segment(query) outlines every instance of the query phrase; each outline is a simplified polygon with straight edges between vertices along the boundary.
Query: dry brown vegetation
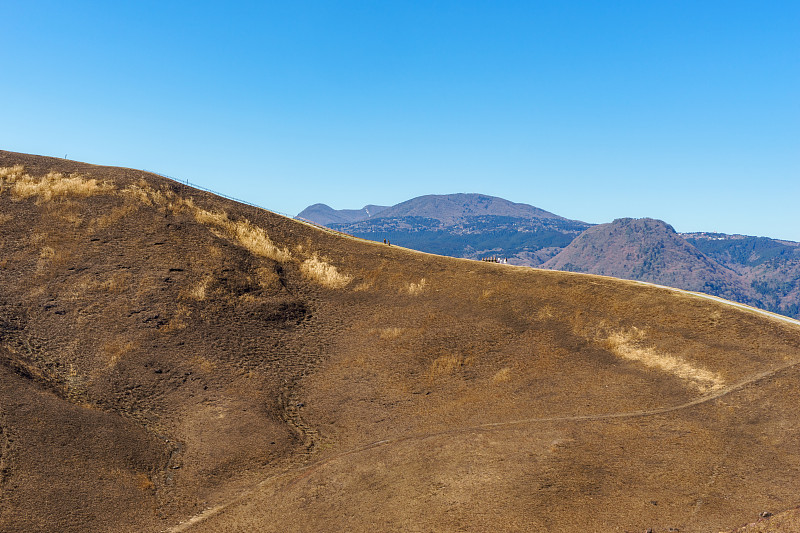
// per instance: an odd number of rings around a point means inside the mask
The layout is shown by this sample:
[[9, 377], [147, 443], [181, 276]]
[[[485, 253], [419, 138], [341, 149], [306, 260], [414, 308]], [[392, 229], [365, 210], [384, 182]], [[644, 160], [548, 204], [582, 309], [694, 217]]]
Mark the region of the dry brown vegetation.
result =
[[[136, 171], [0, 152], [0, 210], [6, 217], [0, 233], [0, 531], [645, 531], [723, 531], [756, 521], [762, 511], [778, 512], [800, 504], [800, 415], [800, 326], [684, 293], [607, 278], [444, 258], [347, 238]], [[64, 189], [46, 176], [96, 182], [92, 195], [44, 193]], [[25, 174], [49, 186], [26, 198], [11, 191]]]
[[415, 283], [409, 283], [407, 289], [409, 294], [414, 295], [418, 295], [422, 293], [426, 288], [427, 282], [425, 278], [421, 278], [419, 282]]
[[217, 211], [213, 212], [198, 207], [189, 199], [181, 204], [187, 207], [195, 218], [200, 223], [222, 231], [227, 236], [233, 239], [247, 250], [254, 254], [281, 262], [291, 260], [291, 255], [285, 248], [279, 249], [271, 240], [263, 229], [252, 224], [246, 219], [235, 221], [230, 220], [225, 212]]
[[314, 256], [302, 262], [301, 271], [310, 279], [315, 280], [324, 286], [332, 288], [343, 288], [352, 281], [352, 277], [339, 272], [336, 267], [323, 260], [316, 256]]
[[15, 165], [13, 166], [0, 168], [0, 191], [8, 187], [14, 199], [20, 200], [36, 196], [38, 201], [46, 202], [70, 196], [81, 197], [90, 196], [113, 189], [112, 184], [105, 182], [99, 182], [95, 179], [87, 179], [80, 175], [74, 175], [66, 176], [58, 172], [48, 172], [44, 177], [33, 177], [24, 172], [24, 165]]
[[680, 358], [672, 355], [660, 353], [656, 348], [646, 345], [645, 332], [633, 327], [631, 331], [617, 331], [609, 335], [607, 342], [611, 352], [623, 358], [641, 363], [649, 367], [673, 374], [697, 387], [703, 393], [720, 389], [726, 384], [718, 374], [702, 368], [699, 368]]

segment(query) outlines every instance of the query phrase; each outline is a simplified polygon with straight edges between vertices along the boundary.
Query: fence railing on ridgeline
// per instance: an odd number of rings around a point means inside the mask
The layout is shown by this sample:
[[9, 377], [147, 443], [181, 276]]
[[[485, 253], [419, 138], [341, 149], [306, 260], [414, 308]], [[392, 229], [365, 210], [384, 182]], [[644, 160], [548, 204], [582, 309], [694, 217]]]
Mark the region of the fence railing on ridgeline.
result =
[[300, 217], [295, 217], [291, 215], [259, 205], [249, 201], [243, 200], [215, 190], [193, 183], [188, 180], [183, 180], [161, 173], [145, 169], [141, 169], [142, 171], [154, 174], [177, 183], [191, 187], [244, 204], [273, 213], [281, 215], [319, 228], [330, 233], [338, 234], [352, 238], [352, 235], [336, 230]]
[[287, 217], [288, 218], [294, 218], [293, 216], [285, 213], [256, 204], [252, 202], [240, 199], [229, 195], [203, 186], [186, 180], [178, 179], [174, 177], [157, 172], [145, 169], [141, 169], [142, 171], [157, 175], [164, 178], [184, 185], [211, 193], [215, 195], [260, 209]]

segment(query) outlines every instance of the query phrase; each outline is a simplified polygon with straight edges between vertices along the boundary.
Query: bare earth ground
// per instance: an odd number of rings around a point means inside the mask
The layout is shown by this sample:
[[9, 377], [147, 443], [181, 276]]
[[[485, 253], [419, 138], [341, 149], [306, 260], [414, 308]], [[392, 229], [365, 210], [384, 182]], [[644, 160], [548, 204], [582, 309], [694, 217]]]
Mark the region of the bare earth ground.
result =
[[799, 325], [691, 294], [602, 277], [535, 270], [433, 256], [347, 238], [136, 171], [0, 151], [0, 229], [0, 531], [335, 531], [670, 531], [723, 531], [751, 523], [752, 531], [788, 531], [792, 510], [756, 524], [762, 511], [778, 513], [800, 504]]

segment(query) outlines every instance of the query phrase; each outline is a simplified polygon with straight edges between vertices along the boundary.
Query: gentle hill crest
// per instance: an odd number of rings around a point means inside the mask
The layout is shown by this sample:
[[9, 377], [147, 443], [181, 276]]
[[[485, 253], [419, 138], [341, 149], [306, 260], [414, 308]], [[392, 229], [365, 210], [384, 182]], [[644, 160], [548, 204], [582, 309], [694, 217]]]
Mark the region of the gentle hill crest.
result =
[[[472, 194], [422, 196], [385, 209], [370, 218], [358, 210], [327, 211], [314, 215], [319, 210], [315, 205], [303, 212], [303, 218], [364, 239], [391, 242], [427, 252], [472, 259], [489, 257], [507, 259], [511, 264], [609, 275], [698, 291], [730, 299], [788, 316], [800, 317], [800, 244], [761, 237], [712, 233], [677, 233], [665, 222], [648, 219], [619, 219], [599, 226], [568, 220], [534, 207], [484, 195]], [[616, 230], [624, 226], [622, 234]]]

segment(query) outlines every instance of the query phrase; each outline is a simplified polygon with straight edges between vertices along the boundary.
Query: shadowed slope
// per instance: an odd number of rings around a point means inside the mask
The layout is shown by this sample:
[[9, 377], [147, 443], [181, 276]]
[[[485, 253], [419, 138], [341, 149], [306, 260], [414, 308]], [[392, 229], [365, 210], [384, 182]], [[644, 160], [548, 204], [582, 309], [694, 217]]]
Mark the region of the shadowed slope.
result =
[[[0, 186], [2, 266], [0, 270], [0, 346], [3, 356], [0, 421], [3, 472], [0, 529], [156, 531], [214, 508], [181, 529], [193, 531], [467, 530], [544, 531], [615, 530], [678, 527], [684, 532], [730, 529], [766, 510], [797, 506], [800, 420], [795, 411], [800, 345], [799, 326], [688, 294], [601, 277], [526, 269], [428, 255], [336, 235], [273, 214], [230, 202], [142, 172], [0, 152], [0, 167], [8, 168]], [[56, 471], [65, 485], [49, 487], [29, 474]], [[61, 495], [66, 486], [78, 487], [80, 500]], [[102, 495], [124, 512], [109, 512]], [[80, 431], [58, 428], [61, 419]], [[34, 407], [16, 407], [17, 397]]]

